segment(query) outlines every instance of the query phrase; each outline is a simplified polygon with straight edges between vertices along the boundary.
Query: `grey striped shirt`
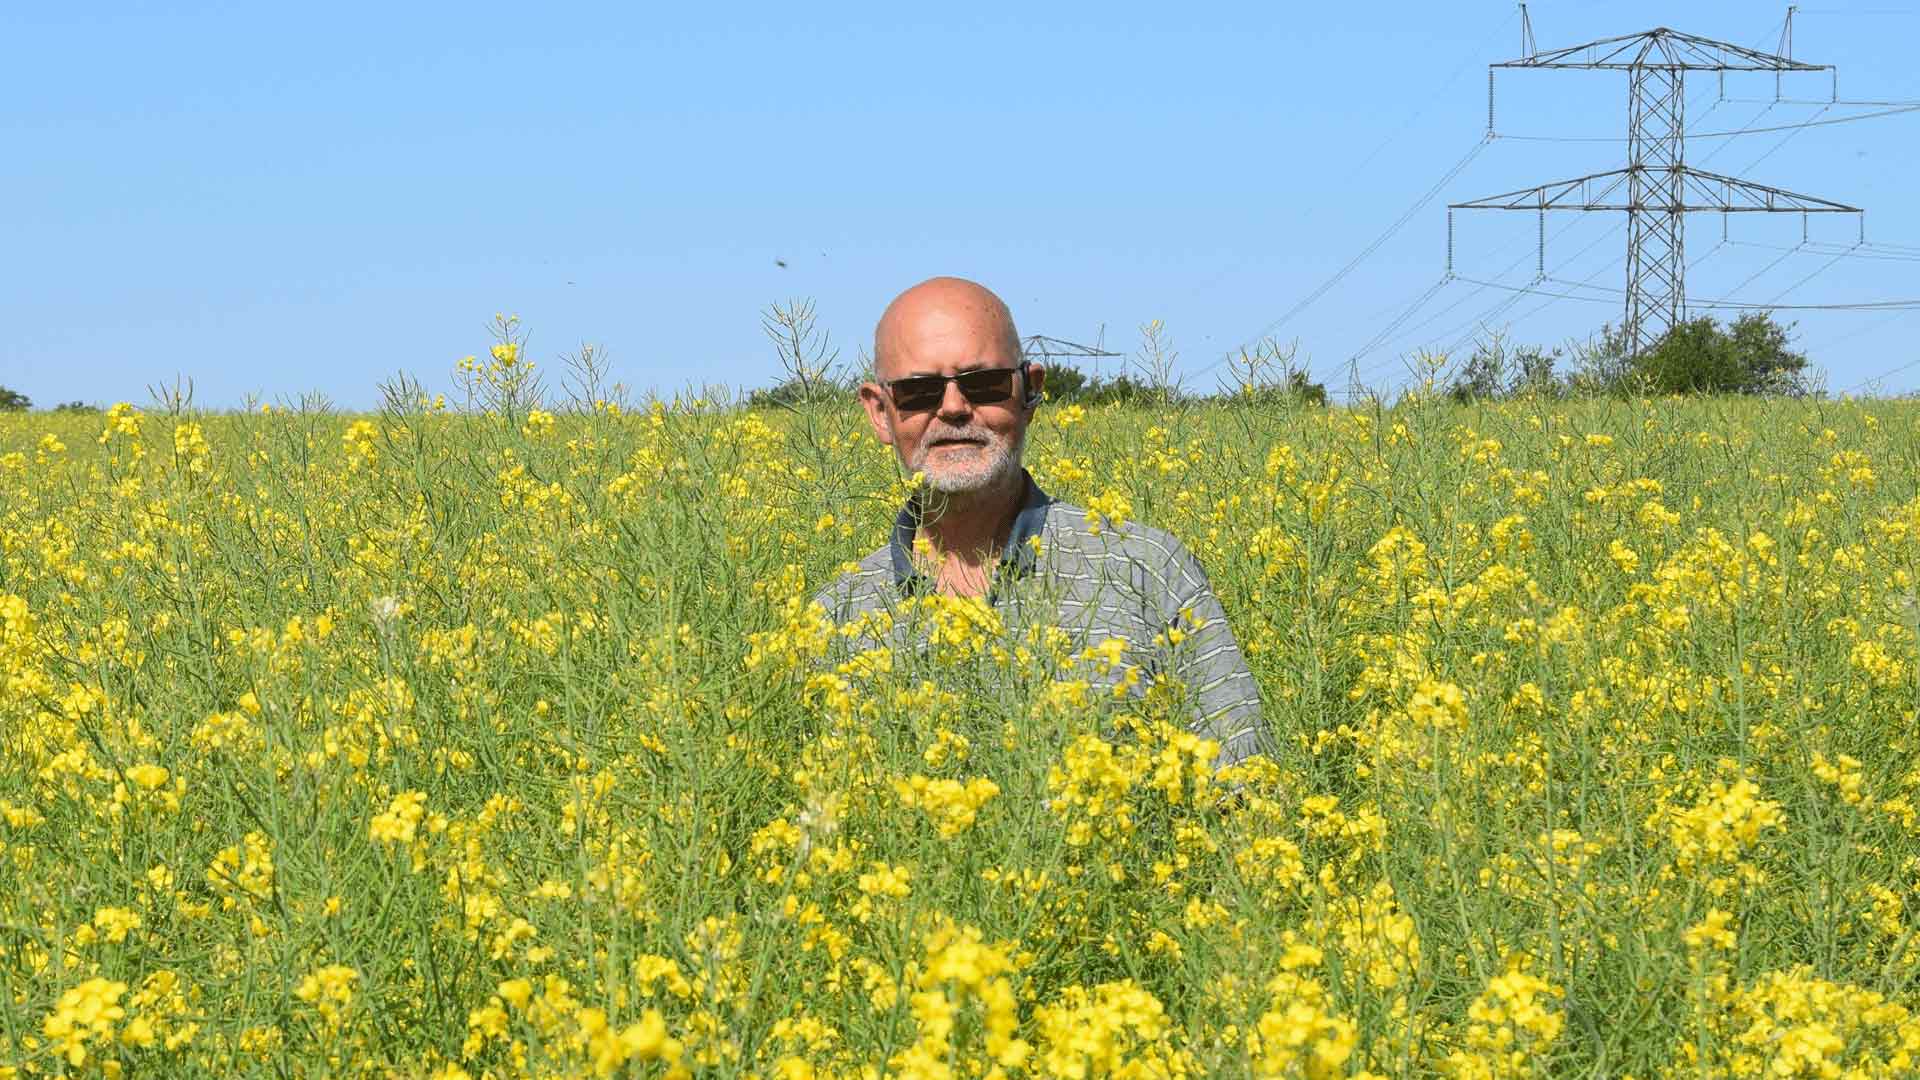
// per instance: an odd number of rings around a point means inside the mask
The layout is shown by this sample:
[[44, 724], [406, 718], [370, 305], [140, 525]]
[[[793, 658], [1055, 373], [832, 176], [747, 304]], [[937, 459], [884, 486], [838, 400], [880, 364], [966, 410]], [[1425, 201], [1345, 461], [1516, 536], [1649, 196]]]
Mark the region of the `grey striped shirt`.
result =
[[[1164, 531], [1135, 523], [1089, 525], [1086, 510], [1048, 497], [1028, 476], [1025, 496], [989, 597], [1010, 634], [1042, 622], [1063, 629], [1080, 649], [1114, 638], [1125, 644], [1121, 663], [1139, 668], [1144, 676], [1133, 691], [1142, 693], [1154, 673], [1165, 671], [1184, 684], [1194, 713], [1191, 730], [1220, 742], [1219, 768], [1269, 750], [1257, 685], [1202, 568], [1180, 542]], [[841, 576], [816, 596], [836, 623], [845, 624], [868, 612], [893, 611], [901, 598], [932, 591], [932, 583], [914, 568], [910, 553], [918, 522], [918, 503], [910, 503], [898, 516], [890, 543], [862, 559], [857, 569]], [[1184, 639], [1170, 644], [1168, 631], [1184, 630]], [[1037, 558], [1030, 539], [1040, 540]]]

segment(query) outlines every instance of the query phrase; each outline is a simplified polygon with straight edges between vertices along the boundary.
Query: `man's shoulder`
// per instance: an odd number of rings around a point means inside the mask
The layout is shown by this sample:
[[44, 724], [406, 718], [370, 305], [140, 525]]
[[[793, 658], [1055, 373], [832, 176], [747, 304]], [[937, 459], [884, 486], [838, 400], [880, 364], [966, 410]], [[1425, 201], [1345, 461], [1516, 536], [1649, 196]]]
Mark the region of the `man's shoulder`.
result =
[[1118, 553], [1146, 561], [1173, 562], [1192, 558], [1185, 547], [1171, 532], [1137, 521], [1131, 520], [1116, 522], [1102, 515], [1089, 513], [1085, 508], [1063, 501], [1056, 501], [1048, 506], [1044, 543], [1060, 553], [1108, 556]]
[[883, 546], [862, 558], [849, 569], [843, 571], [816, 594], [814, 599], [823, 605], [831, 616], [854, 613], [874, 604], [892, 583], [893, 573], [890, 546]]

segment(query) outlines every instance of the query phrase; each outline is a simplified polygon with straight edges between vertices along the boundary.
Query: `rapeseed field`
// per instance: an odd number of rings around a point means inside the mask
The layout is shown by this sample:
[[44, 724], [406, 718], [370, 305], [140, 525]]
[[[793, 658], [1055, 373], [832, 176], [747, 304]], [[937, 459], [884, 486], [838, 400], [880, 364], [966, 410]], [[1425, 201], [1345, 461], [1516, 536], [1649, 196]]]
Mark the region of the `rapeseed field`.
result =
[[1817, 401], [1522, 401], [1468, 408], [1416, 395], [1389, 409], [1043, 406], [1026, 457], [1041, 486], [1121, 527], [1142, 520], [1178, 534], [1207, 568], [1261, 685], [1276, 753], [1215, 776], [1210, 746], [1182, 730], [1181, 688], [1146, 672], [1115, 678], [1118, 649], [1036, 629], [1010, 635], [979, 601], [916, 600], [933, 629], [921, 651], [851, 653], [809, 598], [845, 564], [880, 545], [908, 485], [848, 403], [787, 411], [716, 410], [696, 402], [465, 411], [406, 396], [375, 416], [276, 407], [217, 417], [175, 407], [0, 421], [0, 1076], [1443, 1077], [1894, 1077], [1920, 1072], [1919, 413], [1912, 404]]

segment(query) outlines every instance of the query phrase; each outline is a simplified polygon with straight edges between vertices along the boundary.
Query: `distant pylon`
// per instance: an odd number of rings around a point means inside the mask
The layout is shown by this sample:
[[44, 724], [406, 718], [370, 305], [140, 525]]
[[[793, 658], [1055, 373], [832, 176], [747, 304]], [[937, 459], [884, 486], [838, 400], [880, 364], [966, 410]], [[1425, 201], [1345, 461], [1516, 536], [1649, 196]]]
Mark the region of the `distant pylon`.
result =
[[1097, 367], [1099, 360], [1120, 357], [1120, 353], [1104, 349], [1104, 327], [1101, 328], [1101, 341], [1091, 346], [1037, 334], [1025, 338], [1022, 343], [1024, 357], [1041, 359], [1043, 367], [1057, 357], [1069, 357], [1093, 359]]
[[[1517, 68], [1626, 71], [1629, 82], [1626, 168], [1451, 205], [1455, 209], [1535, 210], [1543, 218], [1547, 210], [1624, 211], [1628, 216], [1626, 299], [1622, 325], [1632, 355], [1655, 344], [1686, 317], [1684, 214], [1699, 211], [1742, 212], [1863, 213], [1859, 208], [1690, 168], [1685, 164], [1684, 85], [1687, 71], [1833, 71], [1832, 65], [1814, 65], [1664, 28], [1542, 52], [1532, 48], [1531, 25], [1522, 4], [1524, 57], [1490, 66], [1489, 129], [1492, 125], [1491, 87], [1494, 69]], [[1792, 12], [1790, 7], [1781, 47], [1790, 54]]]

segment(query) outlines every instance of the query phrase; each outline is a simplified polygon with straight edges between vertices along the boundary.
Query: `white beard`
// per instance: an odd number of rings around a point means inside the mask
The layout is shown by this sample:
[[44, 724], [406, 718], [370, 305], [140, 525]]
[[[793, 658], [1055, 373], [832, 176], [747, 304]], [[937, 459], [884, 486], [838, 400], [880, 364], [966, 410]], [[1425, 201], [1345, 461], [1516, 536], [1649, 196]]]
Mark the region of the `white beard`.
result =
[[[934, 492], [951, 495], [986, 491], [1008, 483], [1020, 472], [1024, 446], [1024, 429], [1009, 436], [1000, 436], [985, 428], [954, 429], [942, 427], [925, 432], [913, 459], [906, 463], [908, 470], [925, 474], [927, 487]], [[935, 439], [956, 437], [977, 439], [981, 442], [972, 450], [943, 449], [936, 452], [932, 444]]]

